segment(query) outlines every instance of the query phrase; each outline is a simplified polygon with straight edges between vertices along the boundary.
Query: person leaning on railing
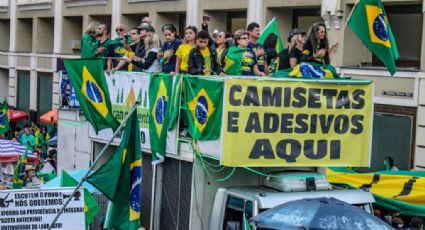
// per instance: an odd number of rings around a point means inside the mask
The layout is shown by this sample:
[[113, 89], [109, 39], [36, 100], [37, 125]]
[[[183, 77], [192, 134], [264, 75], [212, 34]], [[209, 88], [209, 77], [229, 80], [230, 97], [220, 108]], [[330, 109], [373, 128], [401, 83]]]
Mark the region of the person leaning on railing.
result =
[[216, 51], [208, 46], [210, 39], [209, 32], [202, 30], [197, 34], [196, 47], [191, 50], [189, 56], [189, 62], [188, 69], [190, 74], [195, 75], [225, 75], [218, 63], [217, 58]]

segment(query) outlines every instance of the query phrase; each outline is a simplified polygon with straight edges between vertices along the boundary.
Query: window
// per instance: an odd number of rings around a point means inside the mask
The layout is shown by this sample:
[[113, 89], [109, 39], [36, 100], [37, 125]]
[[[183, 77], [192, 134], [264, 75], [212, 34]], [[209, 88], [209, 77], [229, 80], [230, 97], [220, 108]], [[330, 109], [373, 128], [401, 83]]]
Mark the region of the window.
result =
[[30, 106], [30, 72], [26, 71], [19, 71], [18, 74], [18, 83], [17, 108], [22, 111], [28, 112], [29, 114]]
[[229, 197], [227, 201], [226, 206], [223, 229], [233, 229], [235, 230], [244, 229], [244, 219], [245, 217], [247, 221], [248, 220], [252, 217], [253, 211], [253, 205], [252, 201], [247, 201], [243, 199], [235, 197]]
[[[422, 35], [422, 26], [423, 22], [422, 15], [422, 5], [387, 5], [385, 8], [392, 31], [394, 35], [400, 56], [396, 63], [398, 67], [410, 67], [419, 68], [420, 66]], [[372, 64], [375, 66], [384, 66], [374, 54], [372, 57]]]
[[306, 32], [308, 32], [308, 31], [312, 24], [316, 23], [317, 22], [323, 22], [323, 20], [320, 14], [321, 11], [320, 8], [310, 8], [308, 9], [294, 9], [293, 12], [293, 21], [292, 28], [299, 28]]
[[233, 12], [228, 12], [227, 17], [227, 32], [229, 32], [232, 34], [233, 34], [239, 29], [246, 29], [247, 21], [247, 12], [245, 11], [237, 11]]
[[52, 74], [48, 73], [39, 73], [38, 80], [37, 104], [38, 105], [37, 109], [38, 113], [38, 116], [42, 116], [44, 114], [48, 112], [52, 109], [52, 97], [53, 79]]

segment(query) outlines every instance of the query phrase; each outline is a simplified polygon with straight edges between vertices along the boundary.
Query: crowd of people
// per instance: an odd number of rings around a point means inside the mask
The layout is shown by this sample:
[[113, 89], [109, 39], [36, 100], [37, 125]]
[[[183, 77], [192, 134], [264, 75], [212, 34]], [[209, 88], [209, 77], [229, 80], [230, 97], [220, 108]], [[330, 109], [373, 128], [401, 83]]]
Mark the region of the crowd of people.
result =
[[375, 208], [374, 211], [374, 216], [375, 216], [383, 220], [393, 227], [396, 230], [423, 230], [423, 219], [419, 217], [406, 217], [402, 216], [398, 213], [384, 212], [377, 208]]
[[[329, 64], [337, 50], [338, 43], [329, 47], [326, 28], [324, 24], [320, 22], [313, 24], [308, 33], [296, 28], [291, 31], [287, 40], [287, 47], [277, 54], [276, 47], [279, 37], [275, 34], [269, 34], [262, 44], [258, 42], [261, 34], [261, 29], [259, 24], [255, 22], [250, 23], [246, 29], [239, 29], [232, 35], [224, 31], [214, 30], [211, 34], [208, 30], [208, 21], [203, 21], [201, 30], [194, 26], [187, 26], [184, 30], [184, 35], [178, 36], [176, 27], [172, 24], [166, 24], [162, 26], [161, 30], [166, 40], [161, 41], [149, 17], [144, 17], [140, 25], [129, 29], [127, 25], [121, 24], [115, 28], [117, 39], [111, 39], [109, 26], [95, 21], [90, 23], [81, 39], [81, 58], [88, 58], [100, 57], [106, 59], [105, 70], [109, 72], [120, 71], [138, 71], [159, 73], [160, 72], [172, 74], [185, 73], [196, 75], [234, 75], [257, 76], [268, 76], [279, 70], [283, 70], [295, 67], [302, 62], [312, 62], [324, 65]], [[238, 58], [230, 58], [237, 53], [241, 54]], [[229, 68], [232, 64], [238, 68]]]
[[[5, 139], [21, 143], [25, 148], [29, 156], [37, 158], [37, 164], [33, 164], [28, 161], [25, 167], [25, 175], [23, 179], [23, 186], [26, 188], [38, 188], [45, 182], [51, 179], [56, 175], [57, 156], [57, 152], [55, 145], [49, 146], [47, 142], [55, 135], [56, 129], [53, 124], [47, 127], [40, 124], [33, 123], [30, 125], [25, 125], [23, 129], [19, 127], [4, 134], [0, 134], [0, 139]], [[12, 174], [7, 177], [1, 178], [3, 183], [0, 183], [0, 188], [4, 189], [7, 182], [11, 182], [13, 179]]]

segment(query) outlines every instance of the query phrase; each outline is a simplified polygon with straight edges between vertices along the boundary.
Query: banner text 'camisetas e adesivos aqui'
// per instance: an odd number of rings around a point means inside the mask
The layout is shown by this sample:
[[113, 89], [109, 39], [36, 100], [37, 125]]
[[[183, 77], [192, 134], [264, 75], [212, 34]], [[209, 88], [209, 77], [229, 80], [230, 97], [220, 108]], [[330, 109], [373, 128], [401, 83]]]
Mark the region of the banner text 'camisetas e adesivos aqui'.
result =
[[371, 132], [373, 107], [372, 98], [373, 86], [371, 82], [342, 81], [322, 83], [318, 82], [298, 81], [249, 80], [245, 79], [229, 78], [226, 82], [223, 128], [223, 151], [221, 159], [222, 164], [226, 166], [257, 166], [261, 167], [274, 166], [369, 166], [370, 160]]

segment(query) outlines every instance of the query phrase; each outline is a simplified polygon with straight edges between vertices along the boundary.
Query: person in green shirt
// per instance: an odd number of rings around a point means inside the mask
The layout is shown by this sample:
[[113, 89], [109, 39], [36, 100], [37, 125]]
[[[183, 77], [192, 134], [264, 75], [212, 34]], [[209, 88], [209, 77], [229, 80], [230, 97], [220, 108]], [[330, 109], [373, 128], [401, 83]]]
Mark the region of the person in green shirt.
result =
[[96, 57], [98, 48], [98, 42], [96, 38], [97, 33], [96, 31], [100, 23], [96, 21], [92, 21], [87, 27], [84, 33], [84, 34], [80, 40], [81, 44], [81, 58], [91, 58]]
[[26, 147], [29, 151], [34, 152], [34, 148], [36, 144], [35, 138], [34, 137], [31, 133], [29, 128], [25, 128], [24, 133], [21, 138], [21, 144]]

